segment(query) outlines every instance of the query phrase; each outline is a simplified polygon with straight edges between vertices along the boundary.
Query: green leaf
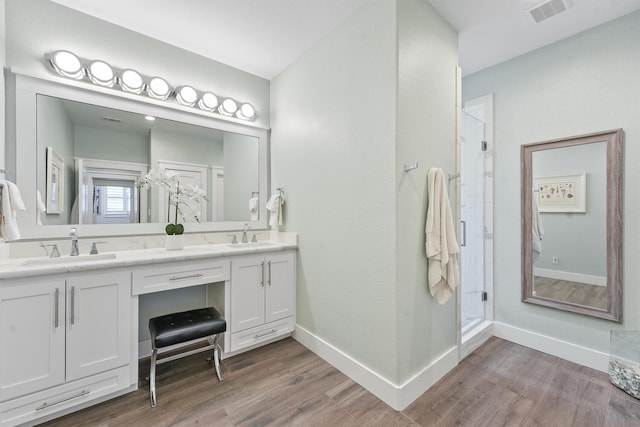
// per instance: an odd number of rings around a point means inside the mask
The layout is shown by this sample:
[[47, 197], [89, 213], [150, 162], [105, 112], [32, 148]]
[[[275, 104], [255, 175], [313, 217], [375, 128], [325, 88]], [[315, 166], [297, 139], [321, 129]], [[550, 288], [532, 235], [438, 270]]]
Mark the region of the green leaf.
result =
[[184, 226], [181, 224], [175, 224], [175, 232], [174, 234], [178, 235], [182, 235], [184, 232]]
[[[176, 231], [176, 225], [172, 223], [169, 223], [165, 228], [166, 234], [168, 235], [172, 235], [177, 234]], [[182, 234], [183, 231], [183, 229], [181, 233], [180, 232], [179, 234]]]

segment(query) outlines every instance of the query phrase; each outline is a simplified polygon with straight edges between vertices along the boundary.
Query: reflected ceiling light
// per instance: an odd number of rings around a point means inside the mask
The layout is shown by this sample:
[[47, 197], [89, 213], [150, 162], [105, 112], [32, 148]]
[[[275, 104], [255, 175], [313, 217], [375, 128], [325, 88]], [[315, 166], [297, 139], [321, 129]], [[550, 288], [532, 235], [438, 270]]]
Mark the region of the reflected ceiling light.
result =
[[149, 82], [147, 86], [147, 92], [150, 97], [162, 100], [166, 100], [169, 96], [171, 92], [170, 88], [167, 82], [163, 79], [159, 77], [153, 77]]
[[105, 62], [100, 60], [95, 60], [90, 63], [88, 69], [88, 75], [90, 79], [94, 84], [107, 87], [112, 87], [115, 82], [115, 75], [111, 66]]
[[49, 58], [49, 62], [57, 73], [65, 77], [76, 79], [82, 79], [84, 76], [84, 71], [78, 57], [74, 54], [65, 50], [60, 50], [53, 53]]
[[148, 115], [147, 115], [143, 117], [145, 118], [145, 119], [149, 121], [155, 121], [155, 117]]
[[255, 110], [253, 106], [251, 104], [247, 103], [243, 103], [240, 107], [236, 113], [236, 116], [241, 119], [248, 120], [252, 120], [255, 116]]
[[226, 116], [231, 116], [237, 111], [238, 107], [236, 101], [230, 98], [226, 98], [218, 108], [218, 112]]
[[193, 87], [185, 85], [176, 90], [176, 100], [181, 104], [188, 107], [195, 105], [197, 98], [197, 92]]
[[218, 99], [216, 95], [210, 92], [205, 92], [198, 103], [198, 107], [203, 110], [211, 112], [215, 110], [218, 105]]
[[143, 81], [141, 75], [136, 71], [131, 69], [123, 70], [119, 79], [120, 86], [124, 91], [136, 94], [139, 94], [143, 91], [144, 87]]

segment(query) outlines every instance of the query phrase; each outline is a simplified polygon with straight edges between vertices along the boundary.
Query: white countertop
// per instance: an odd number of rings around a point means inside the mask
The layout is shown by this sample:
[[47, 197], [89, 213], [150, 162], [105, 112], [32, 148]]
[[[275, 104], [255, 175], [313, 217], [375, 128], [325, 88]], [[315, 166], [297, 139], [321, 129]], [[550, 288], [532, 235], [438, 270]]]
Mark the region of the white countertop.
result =
[[44, 257], [8, 259], [0, 262], [0, 282], [6, 279], [74, 272], [88, 271], [100, 269], [127, 267], [172, 262], [225, 257], [240, 255], [282, 251], [297, 249], [297, 244], [272, 241], [264, 241], [256, 243], [216, 244], [186, 246], [180, 250], [169, 250], [162, 248], [143, 249], [101, 253], [97, 255], [63, 256], [59, 258], [48, 258]]

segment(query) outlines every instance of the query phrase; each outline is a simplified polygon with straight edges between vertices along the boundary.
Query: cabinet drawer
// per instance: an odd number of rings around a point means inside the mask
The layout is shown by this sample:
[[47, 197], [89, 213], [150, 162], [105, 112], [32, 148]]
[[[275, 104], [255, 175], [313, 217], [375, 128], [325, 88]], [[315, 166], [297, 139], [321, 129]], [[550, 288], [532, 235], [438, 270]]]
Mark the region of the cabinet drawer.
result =
[[278, 321], [269, 323], [250, 329], [236, 333], [231, 335], [231, 351], [235, 351], [240, 349], [258, 344], [291, 334], [295, 327], [295, 317], [291, 317]]
[[133, 282], [132, 291], [133, 295], [137, 295], [192, 286], [229, 280], [230, 276], [229, 271], [229, 260], [225, 261], [205, 261], [173, 263], [171, 265], [162, 267], [148, 268], [133, 272]]
[[129, 387], [131, 382], [129, 365], [118, 369], [99, 374], [19, 398], [1, 403], [0, 408], [0, 426], [10, 426], [30, 422], [49, 415], [110, 394]]

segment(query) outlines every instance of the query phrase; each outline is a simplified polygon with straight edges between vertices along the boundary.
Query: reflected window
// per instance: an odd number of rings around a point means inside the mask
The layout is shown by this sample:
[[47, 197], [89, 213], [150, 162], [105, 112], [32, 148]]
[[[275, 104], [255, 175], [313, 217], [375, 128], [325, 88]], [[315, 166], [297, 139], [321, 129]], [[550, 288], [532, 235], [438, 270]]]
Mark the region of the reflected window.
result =
[[135, 193], [134, 189], [135, 181], [106, 180], [104, 179], [93, 179], [93, 222], [97, 224], [104, 224], [133, 223], [137, 222], [135, 205], [136, 207]]

